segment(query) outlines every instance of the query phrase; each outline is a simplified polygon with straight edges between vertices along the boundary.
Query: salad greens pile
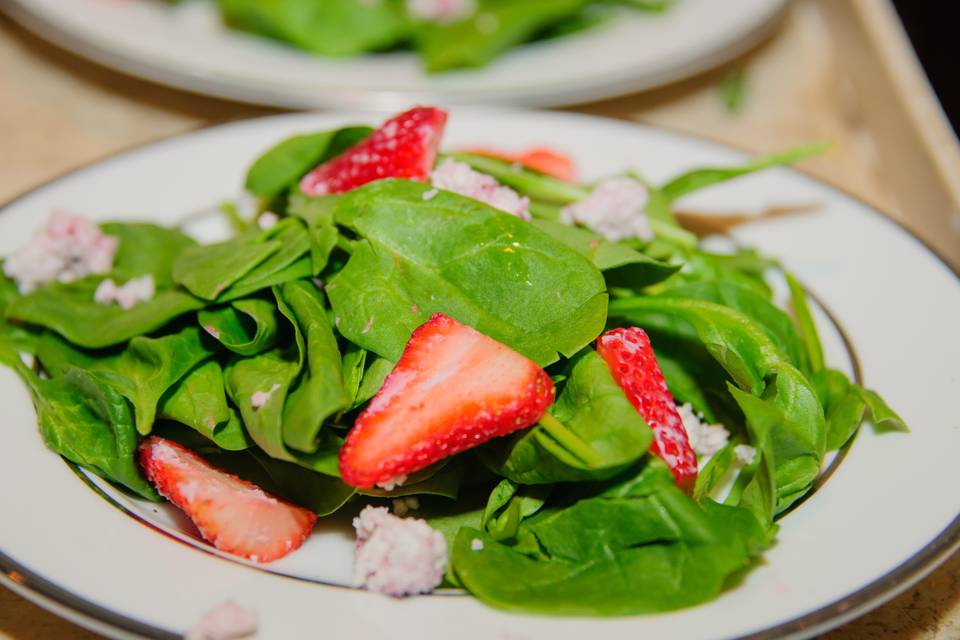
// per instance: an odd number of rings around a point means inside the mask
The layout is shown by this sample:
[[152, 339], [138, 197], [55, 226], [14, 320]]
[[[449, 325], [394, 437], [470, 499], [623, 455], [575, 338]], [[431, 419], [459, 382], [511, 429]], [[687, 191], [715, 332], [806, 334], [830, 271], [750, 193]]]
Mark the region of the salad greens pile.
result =
[[[482, 67], [512, 48], [530, 41], [558, 37], [586, 29], [613, 18], [627, 8], [649, 12], [663, 12], [675, 0], [287, 0], [214, 0], [224, 22], [230, 27], [284, 42], [310, 53], [333, 57], [343, 57], [400, 49], [411, 49], [420, 56], [428, 73], [471, 67]], [[183, 0], [166, 0], [175, 4]]]
[[[265, 230], [243, 219], [234, 238], [202, 246], [180, 230], [151, 224], [107, 223], [101, 229], [120, 241], [112, 272], [21, 294], [10, 279], [0, 276], [0, 361], [20, 372], [32, 394], [43, 439], [52, 450], [144, 499], [160, 499], [134, 461], [139, 438], [154, 432], [183, 443], [215, 463], [323, 516], [389, 497], [417, 495], [425, 518], [448, 537], [452, 554], [446, 581], [497, 607], [554, 614], [620, 615], [669, 610], [709, 600], [774, 541], [778, 518], [810, 492], [828, 452], [846, 445], [866, 417], [897, 429], [905, 426], [880, 397], [827, 366], [804, 290], [788, 273], [751, 249], [712, 253], [676, 221], [670, 205], [693, 190], [817, 153], [811, 146], [734, 167], [696, 170], [649, 189], [648, 213], [656, 238], [614, 241], [561, 220], [560, 208], [588, 196], [591, 186], [565, 182], [490, 158], [463, 153], [454, 156], [531, 198], [530, 223], [469, 198], [408, 180], [379, 180], [338, 196], [306, 196], [297, 186], [303, 174], [371, 133], [367, 127], [349, 127], [285, 140], [252, 163], [245, 185], [280, 222]], [[358, 492], [338, 478], [338, 452], [358, 412], [379, 389], [414, 330], [436, 312], [449, 314], [545, 366], [558, 391], [547, 418], [563, 425], [563, 439], [537, 425], [430, 466], [394, 489]], [[679, 490], [666, 464], [649, 453], [651, 431], [590, 345], [603, 330], [632, 324], [647, 330], [673, 396], [731, 432], [730, 442], [703, 465], [692, 496]], [[94, 291], [105, 276], [121, 281], [147, 274], [155, 278], [156, 296], [128, 309], [94, 302]], [[787, 283], [791, 310], [778, 307], [771, 281]], [[758, 451], [752, 463], [739, 462], [734, 447], [747, 443]], [[268, 400], [253, 401], [266, 388]]]

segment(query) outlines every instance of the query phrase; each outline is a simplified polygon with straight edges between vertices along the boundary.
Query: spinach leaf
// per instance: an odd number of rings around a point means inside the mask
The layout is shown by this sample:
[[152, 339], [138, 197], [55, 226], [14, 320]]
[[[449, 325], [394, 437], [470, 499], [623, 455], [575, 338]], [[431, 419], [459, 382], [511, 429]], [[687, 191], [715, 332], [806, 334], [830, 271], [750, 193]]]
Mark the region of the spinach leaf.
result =
[[204, 330], [232, 352], [242, 355], [255, 355], [271, 348], [277, 343], [279, 327], [276, 306], [269, 301], [259, 298], [249, 298], [234, 301], [227, 305], [201, 310], [198, 314], [198, 321]]
[[18, 369], [29, 386], [37, 412], [40, 431], [46, 446], [73, 462], [89, 469], [108, 480], [123, 486], [141, 496], [153, 500], [160, 498], [141, 473], [135, 459], [137, 436], [132, 415], [126, 399], [94, 373], [73, 368], [60, 377], [53, 379], [41, 379], [21, 364]]
[[820, 401], [824, 409], [827, 426], [826, 450], [831, 451], [841, 448], [853, 435], [859, 427], [865, 414], [866, 404], [856, 388], [843, 372], [831, 369], [821, 369], [813, 375], [812, 380]]
[[[507, 438], [494, 441], [480, 450], [481, 459], [496, 473], [516, 483], [541, 484], [566, 481], [609, 478], [633, 464], [646, 453], [652, 440], [652, 432], [639, 413], [635, 410], [613, 378], [606, 363], [593, 350], [587, 349], [571, 361], [567, 382], [552, 410], [553, 416], [569, 431], [574, 442], [571, 446], [555, 438], [548, 425], [541, 424]], [[584, 447], [589, 453], [588, 457], [579, 453]]]
[[138, 336], [152, 333], [179, 316], [204, 306], [204, 302], [178, 289], [159, 290], [152, 299], [142, 302], [127, 311], [116, 305], [105, 305], [94, 302], [94, 293], [103, 277], [93, 276], [71, 283], [55, 283], [47, 285], [30, 294], [12, 301], [7, 308], [7, 318], [53, 330], [78, 346], [95, 349], [120, 344]]
[[382, 386], [386, 378], [393, 369], [396, 363], [386, 359], [378, 357], [367, 367], [354, 400], [354, 406], [360, 405], [374, 397]]
[[826, 446], [826, 425], [823, 410], [814, 388], [804, 375], [792, 365], [761, 325], [739, 311], [710, 302], [690, 299], [658, 297], [636, 297], [614, 301], [611, 305], [611, 315], [623, 317], [642, 326], [648, 321], [671, 318], [691, 327], [708, 351], [727, 372], [739, 387], [759, 399], [762, 404], [741, 402], [739, 394], [734, 396], [750, 423], [751, 417], [747, 410], [757, 413], [763, 410], [763, 420], [772, 423], [769, 429], [770, 449], [776, 482], [777, 511], [782, 512], [809, 490], [818, 474]]
[[114, 260], [114, 266], [110, 274], [116, 281], [124, 281], [149, 274], [153, 276], [155, 285], [158, 290], [172, 288], [174, 283], [171, 273], [172, 266], [177, 257], [186, 250], [196, 246], [196, 241], [178, 230], [147, 223], [106, 223], [100, 226], [104, 233], [118, 238], [118, 245]]
[[313, 275], [313, 260], [309, 253], [311, 245], [311, 237], [302, 222], [293, 218], [282, 219], [275, 227], [264, 232], [259, 241], [266, 243], [280, 243], [279, 249], [257, 264], [222, 292], [218, 299], [226, 301], [244, 297], [254, 292], [287, 282]]
[[455, 458], [445, 460], [438, 464], [411, 475], [404, 483], [389, 491], [375, 487], [361, 491], [363, 495], [392, 498], [416, 495], [420, 496], [427, 495], [438, 496], [454, 500], [458, 498], [465, 471], [465, 466], [460, 459]]
[[[703, 602], [716, 596], [732, 574], [746, 566], [765, 540], [764, 532], [748, 511], [707, 501], [699, 505], [676, 488], [668, 471], [661, 464], [645, 464], [641, 473], [657, 477], [632, 482], [633, 491], [587, 498], [521, 525], [537, 539], [542, 556], [536, 557], [499, 542], [486, 533], [466, 527], [460, 530], [453, 545], [452, 562], [457, 577], [472, 594], [491, 605], [510, 610], [563, 615], [619, 615], [671, 610]], [[478, 538], [484, 544], [478, 551], [472, 542]]]
[[415, 45], [422, 57], [428, 72], [436, 72], [463, 67], [482, 67], [505, 51], [528, 40], [539, 32], [577, 13], [586, 4], [585, 0], [554, 0], [550, 2], [539, 0], [487, 1], [482, 3], [476, 15], [469, 19], [447, 24], [431, 23], [421, 24], [415, 34]]
[[221, 448], [230, 451], [244, 450], [252, 445], [235, 410], [227, 406], [222, 367], [214, 360], [208, 360], [191, 371], [162, 395], [157, 412], [160, 418], [174, 421], [188, 426], [200, 433]]
[[436, 312], [444, 312], [520, 352], [542, 365], [555, 361], [559, 352], [570, 356], [599, 335], [605, 320], [607, 298], [602, 275], [582, 256], [523, 221], [477, 201], [446, 192], [424, 201], [426, 186], [409, 181], [389, 180], [375, 182], [349, 193], [336, 210], [336, 221], [364, 239], [353, 244], [353, 253], [346, 267], [325, 287], [337, 318], [338, 331], [353, 343], [396, 362], [413, 330]]
[[283, 141], [272, 147], [257, 159], [248, 171], [245, 184], [247, 190], [265, 200], [271, 200], [285, 191], [295, 186], [302, 177], [316, 166], [337, 155], [369, 135], [373, 130], [366, 127], [348, 127], [340, 129], [294, 136]]
[[306, 366], [300, 377], [290, 390], [283, 414], [283, 439], [288, 447], [308, 453], [314, 453], [318, 447], [317, 437], [324, 421], [330, 416], [348, 406], [349, 400], [343, 381], [342, 363], [337, 343], [327, 317], [321, 294], [315, 286], [307, 282], [299, 281], [282, 285], [281, 294], [291, 313], [290, 321], [295, 323], [303, 337], [306, 350]]
[[549, 485], [533, 487], [522, 487], [505, 478], [492, 491], [484, 511], [482, 521], [482, 528], [494, 539], [500, 541], [513, 539], [518, 535], [521, 521], [535, 514], [544, 506], [546, 499], [553, 487]]
[[830, 145], [826, 143], [812, 143], [784, 151], [753, 159], [738, 167], [704, 168], [693, 170], [679, 175], [660, 187], [658, 191], [671, 203], [681, 197], [698, 190], [772, 167], [790, 165], [810, 157], [822, 154]]
[[229, 287], [250, 272], [258, 265], [282, 249], [282, 243], [275, 241], [260, 241], [258, 237], [249, 233], [224, 242], [195, 247], [182, 253], [171, 267], [174, 280], [196, 296], [208, 300], [214, 300]]
[[349, 56], [389, 47], [404, 39], [409, 31], [409, 24], [401, 12], [398, 4], [392, 0], [374, 3], [365, 3], [354, 0], [273, 0], [267, 3], [260, 0], [216, 0], [225, 21], [233, 27], [284, 41], [310, 52], [332, 56]]
[[103, 380], [108, 382], [131, 402], [135, 411], [137, 431], [144, 435], [149, 433], [154, 423], [158, 404], [164, 393], [198, 364], [212, 355], [213, 351], [206, 343], [197, 327], [190, 326], [174, 334], [156, 338], [140, 336], [133, 338], [125, 350], [114, 359], [96, 361], [90, 366], [92, 370], [98, 371]]
[[757, 323], [780, 350], [785, 353], [793, 364], [802, 370], [809, 370], [807, 355], [800, 338], [797, 334], [790, 318], [786, 313], [756, 293], [737, 284], [719, 281], [691, 283], [667, 289], [660, 295], [673, 298], [688, 298], [713, 302], [739, 311]]
[[824, 355], [817, 328], [810, 309], [804, 289], [792, 274], [786, 273], [786, 278], [790, 292], [793, 309], [798, 329], [807, 353], [807, 359], [810, 364], [810, 371], [815, 374], [824, 368]]
[[120, 282], [150, 274], [154, 277], [156, 296], [127, 310], [115, 305], [104, 305], [94, 301], [94, 293], [104, 276], [91, 276], [72, 283], [51, 283], [26, 296], [10, 300], [6, 306], [6, 318], [53, 330], [80, 347], [101, 348], [123, 343], [136, 336], [151, 333], [179, 316], [202, 307], [203, 302], [176, 288], [170, 274], [173, 263], [184, 253], [198, 249], [194, 241], [178, 231], [148, 224], [108, 223], [101, 226], [104, 232], [119, 239], [113, 270], [107, 275]]
[[608, 287], [627, 287], [637, 289], [661, 282], [680, 270], [682, 265], [664, 263], [648, 256], [623, 243], [608, 241], [601, 236], [589, 230], [555, 221], [534, 220], [533, 224], [555, 239], [572, 248], [589, 259], [604, 275]]

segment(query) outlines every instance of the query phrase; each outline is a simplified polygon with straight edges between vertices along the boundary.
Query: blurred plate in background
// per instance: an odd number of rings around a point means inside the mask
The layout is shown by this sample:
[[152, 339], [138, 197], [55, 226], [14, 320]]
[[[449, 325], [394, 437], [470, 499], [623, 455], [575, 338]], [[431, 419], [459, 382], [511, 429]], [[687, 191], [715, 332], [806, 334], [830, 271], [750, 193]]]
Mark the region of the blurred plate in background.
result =
[[294, 108], [368, 108], [397, 109], [416, 101], [447, 104], [499, 104], [557, 106], [618, 96], [675, 81], [724, 62], [754, 46], [771, 31], [786, 5], [786, 0], [682, 0], [663, 14], [631, 12], [581, 33], [515, 48], [484, 69], [426, 75], [414, 53], [373, 54], [351, 59], [327, 59], [223, 27], [211, 2], [194, 0], [175, 7], [158, 0], [8, 0], [0, 6], [32, 31], [75, 53], [121, 71], [170, 86], [212, 96], [265, 105]]

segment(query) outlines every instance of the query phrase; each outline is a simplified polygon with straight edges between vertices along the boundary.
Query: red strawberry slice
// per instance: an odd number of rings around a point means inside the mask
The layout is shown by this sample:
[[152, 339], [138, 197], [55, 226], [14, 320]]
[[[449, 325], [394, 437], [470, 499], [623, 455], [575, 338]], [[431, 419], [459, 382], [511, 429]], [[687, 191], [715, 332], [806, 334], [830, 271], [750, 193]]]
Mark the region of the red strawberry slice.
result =
[[158, 492], [184, 511], [197, 527], [204, 538], [220, 550], [239, 555], [257, 562], [268, 562], [281, 558], [301, 546], [317, 521], [314, 513], [283, 501], [262, 491], [259, 487], [210, 465], [195, 453], [178, 444], [156, 436], [151, 436], [142, 442], [139, 449], [140, 464]]
[[376, 180], [388, 178], [402, 178], [424, 182], [428, 179], [436, 158], [448, 114], [442, 109], [431, 107], [416, 107], [389, 120], [379, 129], [358, 144], [316, 168], [301, 180], [300, 189], [308, 195], [322, 195], [346, 192]]
[[623, 389], [631, 403], [653, 430], [654, 438], [651, 448], [652, 452], [663, 459], [674, 474], [677, 484], [686, 491], [692, 491], [698, 472], [697, 457], [690, 444], [685, 428], [658, 364], [648, 336], [640, 327], [613, 329], [598, 338], [596, 351], [607, 363], [618, 385]]
[[504, 345], [443, 314], [436, 314], [414, 331], [401, 358], [377, 394], [356, 421], [340, 453], [339, 465], [342, 479], [352, 486], [367, 489], [375, 485], [388, 486], [401, 482], [405, 476], [444, 458], [531, 425], [541, 418], [554, 397], [554, 386], [547, 374], [533, 362]]
[[531, 148], [521, 152], [513, 152], [487, 147], [467, 148], [467, 152], [509, 162], [515, 162], [525, 168], [568, 182], [574, 182], [577, 178], [577, 171], [575, 163], [571, 157], [557, 150], [547, 147], [539, 147]]

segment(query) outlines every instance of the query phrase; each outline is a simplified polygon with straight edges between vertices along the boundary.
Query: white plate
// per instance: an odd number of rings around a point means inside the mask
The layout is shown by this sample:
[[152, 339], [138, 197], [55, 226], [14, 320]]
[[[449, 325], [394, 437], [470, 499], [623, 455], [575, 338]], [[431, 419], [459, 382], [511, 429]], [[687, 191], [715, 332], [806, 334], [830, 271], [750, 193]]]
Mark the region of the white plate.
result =
[[194, 92], [258, 104], [297, 108], [363, 108], [392, 109], [415, 102], [454, 104], [486, 103], [549, 106], [576, 103], [621, 95], [677, 80], [728, 60], [755, 45], [772, 28], [787, 0], [683, 0], [663, 15], [624, 12], [623, 18], [580, 34], [515, 49], [485, 69], [426, 76], [414, 54], [403, 53], [370, 55], [354, 59], [334, 60], [314, 56], [256, 37], [231, 31], [221, 26], [209, 0], [193, 0], [175, 9], [160, 0], [8, 0], [0, 6], [36, 33], [74, 52], [121, 71]]
[[[0, 370], [0, 396], [5, 416], [0, 461], [0, 565], [6, 582], [58, 613], [116, 635], [162, 637], [181, 632], [211, 606], [228, 597], [258, 609], [263, 638], [299, 637], [307, 631], [332, 638], [430, 637], [487, 638], [653, 638], [805, 637], [839, 624], [883, 602], [921, 578], [960, 543], [960, 497], [953, 489], [956, 451], [960, 450], [960, 420], [949, 402], [958, 392], [960, 293], [957, 277], [916, 239], [868, 206], [791, 170], [775, 170], [703, 192], [683, 203], [685, 209], [751, 210], [798, 205], [813, 207], [800, 215], [775, 217], [739, 228], [734, 237], [779, 258], [802, 279], [844, 330], [868, 385], [878, 389], [913, 427], [912, 433], [877, 434], [867, 426], [826, 483], [801, 507], [783, 519], [778, 543], [744, 581], [714, 601], [688, 610], [654, 616], [607, 619], [556, 619], [501, 613], [465, 596], [435, 596], [400, 600], [313, 582], [343, 580], [349, 565], [349, 537], [321, 525], [305, 549], [266, 570], [197, 549], [199, 545], [153, 508], [115, 493], [100, 494], [41, 444], [27, 392], [11, 372]], [[383, 117], [301, 114], [223, 125], [141, 148], [70, 174], [15, 201], [0, 214], [0, 256], [24, 241], [51, 209], [64, 208], [98, 217], [174, 221], [238, 193], [248, 161], [285, 135], [359, 121], [376, 122]], [[461, 110], [453, 112], [446, 140], [447, 147], [480, 143], [516, 148], [548, 142], [576, 156], [589, 179], [633, 167], [655, 181], [698, 164], [742, 162], [743, 154], [701, 140], [624, 123], [568, 114]], [[848, 367], [838, 335], [828, 331], [831, 361]]]

